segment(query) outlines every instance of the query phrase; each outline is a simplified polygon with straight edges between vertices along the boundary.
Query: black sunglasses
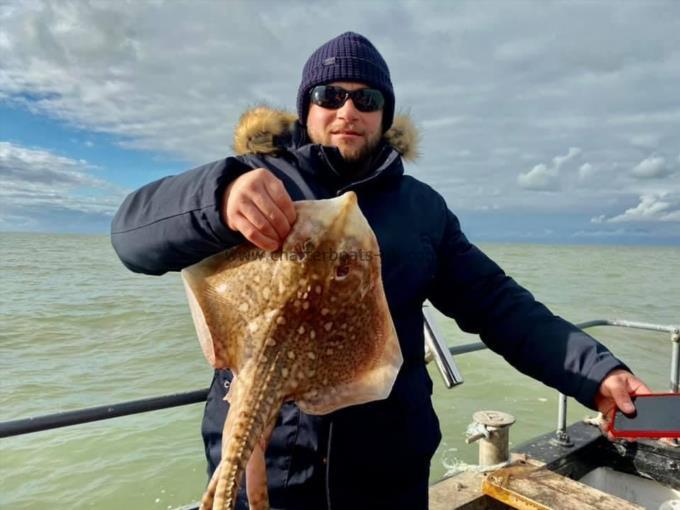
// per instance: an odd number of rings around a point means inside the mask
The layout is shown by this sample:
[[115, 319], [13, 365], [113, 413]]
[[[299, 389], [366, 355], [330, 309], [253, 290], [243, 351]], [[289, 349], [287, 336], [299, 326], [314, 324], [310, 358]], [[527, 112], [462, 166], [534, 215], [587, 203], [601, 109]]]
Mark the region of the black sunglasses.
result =
[[372, 112], [380, 110], [383, 106], [385, 101], [382, 93], [378, 89], [365, 88], [352, 91], [349, 91], [337, 86], [325, 85], [321, 85], [313, 88], [310, 94], [312, 103], [321, 107], [328, 109], [338, 109], [342, 107], [349, 97], [351, 98], [354, 105], [360, 112]]

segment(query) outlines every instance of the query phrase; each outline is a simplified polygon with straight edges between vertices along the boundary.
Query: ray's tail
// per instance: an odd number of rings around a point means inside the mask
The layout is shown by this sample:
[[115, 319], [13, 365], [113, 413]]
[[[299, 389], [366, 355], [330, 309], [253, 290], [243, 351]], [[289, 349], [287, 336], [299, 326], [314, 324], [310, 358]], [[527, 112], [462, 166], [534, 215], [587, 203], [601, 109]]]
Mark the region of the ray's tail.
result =
[[211, 510], [213, 507], [215, 492], [219, 478], [221, 470], [221, 462], [220, 462], [214, 472], [212, 476], [204, 494], [201, 500], [199, 510]]
[[[285, 382], [278, 373], [277, 363], [275, 362], [251, 370], [247, 368], [240, 373], [231, 386], [229, 395], [230, 409], [224, 426], [222, 452], [222, 460], [209, 484], [201, 504], [201, 510], [215, 509], [224, 510], [232, 510], [235, 506], [241, 479], [257, 443], [277, 415], [284, 397], [283, 385]], [[266, 473], [262, 462], [260, 476], [255, 477], [265, 486], [261, 488], [252, 487], [252, 491], [265, 494], [266, 500]], [[268, 501], [258, 503], [258, 509], [268, 509]]]

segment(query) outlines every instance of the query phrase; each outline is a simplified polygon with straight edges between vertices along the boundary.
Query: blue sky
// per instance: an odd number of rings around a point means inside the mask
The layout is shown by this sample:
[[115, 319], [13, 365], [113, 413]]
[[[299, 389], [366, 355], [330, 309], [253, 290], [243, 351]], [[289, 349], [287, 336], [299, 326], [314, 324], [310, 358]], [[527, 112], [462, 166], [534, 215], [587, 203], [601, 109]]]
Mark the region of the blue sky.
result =
[[160, 0], [132, 2], [46, 1], [0, 1], [0, 230], [106, 233], [114, 211], [128, 192], [148, 182], [229, 155], [233, 128], [244, 109], [262, 103], [293, 110], [302, 66], [314, 48], [343, 31], [354, 30], [369, 37], [385, 57], [391, 69], [398, 109], [409, 111], [421, 133], [420, 158], [406, 170], [440, 190], [472, 240], [514, 242], [680, 244], [680, 1], [623, 1], [563, 2], [542, 1], [412, 2], [237, 2]]

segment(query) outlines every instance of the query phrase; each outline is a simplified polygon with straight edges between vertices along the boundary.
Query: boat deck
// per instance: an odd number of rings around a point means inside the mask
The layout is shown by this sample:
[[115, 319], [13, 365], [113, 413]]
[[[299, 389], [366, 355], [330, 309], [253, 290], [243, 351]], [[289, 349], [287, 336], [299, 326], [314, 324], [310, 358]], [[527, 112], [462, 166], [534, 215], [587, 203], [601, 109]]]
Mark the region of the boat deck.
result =
[[[530, 509], [627, 510], [659, 507], [657, 503], [680, 496], [680, 449], [660, 441], [641, 440], [636, 442], [619, 441], [612, 443], [602, 436], [596, 427], [583, 423], [577, 423], [567, 428], [573, 446], [562, 446], [554, 443], [552, 433], [541, 436], [512, 450], [514, 464], [487, 474], [468, 472], [461, 473], [435, 483], [430, 489], [430, 510], [474, 510], [508, 508]], [[580, 481], [599, 468], [608, 468], [625, 476], [632, 475], [642, 482], [637, 494], [630, 486], [626, 488], [625, 494], [616, 495], [612, 490], [602, 491]], [[655, 506], [641, 506], [629, 500], [643, 499], [645, 491], [655, 493], [651, 496]]]

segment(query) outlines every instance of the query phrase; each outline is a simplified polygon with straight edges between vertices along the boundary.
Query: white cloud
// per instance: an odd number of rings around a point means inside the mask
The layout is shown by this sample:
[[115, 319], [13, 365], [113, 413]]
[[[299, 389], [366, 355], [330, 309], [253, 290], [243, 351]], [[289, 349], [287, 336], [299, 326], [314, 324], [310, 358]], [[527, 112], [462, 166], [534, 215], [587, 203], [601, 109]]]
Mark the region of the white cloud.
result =
[[533, 38], [519, 39], [502, 43], [496, 49], [494, 53], [495, 60], [511, 63], [531, 61], [536, 59], [542, 54], [546, 41], [537, 39]]
[[660, 135], [653, 133], [640, 133], [642, 134], [633, 135], [630, 140], [632, 145], [643, 148], [650, 149], [655, 149], [659, 146], [660, 142]]
[[671, 173], [671, 169], [664, 158], [659, 156], [650, 156], [636, 165], [631, 171], [631, 174], [635, 177], [641, 179], [646, 179], [663, 177]]
[[553, 157], [551, 166], [541, 163], [535, 166], [529, 171], [517, 177], [517, 181], [521, 188], [531, 190], [556, 190], [560, 189], [560, 183], [559, 178], [560, 170], [564, 164], [580, 155], [582, 151], [576, 147], [570, 147], [566, 155], [560, 155]]
[[590, 178], [596, 174], [595, 168], [588, 161], [580, 167], [578, 172], [579, 180], [586, 180]]
[[555, 190], [559, 189], [558, 170], [554, 167], [548, 168], [545, 164], [541, 163], [541, 164], [536, 165], [528, 172], [524, 174], [520, 174], [517, 179], [518, 184], [524, 189], [535, 190]]
[[558, 170], [567, 162], [573, 159], [582, 153], [581, 149], [576, 147], [570, 147], [567, 154], [563, 156], [554, 156], [553, 161], [554, 167]]
[[614, 227], [608, 229], [606, 228], [595, 230], [579, 230], [572, 233], [571, 237], [579, 239], [579, 238], [583, 239], [598, 240], [610, 238], [626, 238], [624, 239], [653, 237], [655, 233], [638, 229], [628, 229], [624, 227], [612, 228]]
[[680, 222], [680, 198], [676, 195], [672, 197], [666, 193], [641, 195], [638, 206], [627, 209], [621, 214], [608, 218], [603, 215], [590, 219], [594, 223], [615, 223], [638, 222]]
[[424, 129], [437, 129], [463, 123], [466, 120], [465, 117], [459, 116], [450, 116], [446, 117], [441, 117], [422, 121], [421, 124]]
[[[113, 140], [126, 148], [150, 150], [158, 158], [181, 157], [191, 166], [229, 155], [233, 127], [244, 109], [265, 100], [277, 106], [293, 110], [302, 65], [315, 46], [348, 29], [368, 35], [390, 65], [399, 109], [409, 109], [424, 133], [420, 161], [406, 170], [434, 185], [457, 210], [473, 210], [480, 202], [471, 190], [490, 183], [504, 191], [498, 201], [505, 212], [531, 209], [539, 212], [565, 209], [587, 211], [587, 217], [624, 210], [621, 197], [674, 189], [680, 171], [663, 180], [663, 189], [651, 189], [657, 182], [629, 172], [648, 154], [665, 154], [667, 168], [676, 168], [676, 147], [667, 147], [680, 131], [680, 110], [672, 83], [680, 83], [680, 56], [676, 41], [680, 3], [670, 0], [651, 10], [641, 2], [406, 2], [378, 1], [353, 3], [350, 9], [340, 0], [317, 5], [302, 1], [196, 2], [182, 0], [130, 2], [63, 0], [17, 0], [0, 4], [0, 101], [83, 129], [77, 140], [97, 140], [93, 153]], [[528, 206], [525, 190], [568, 190], [581, 179], [591, 179], [575, 193], [535, 194]], [[72, 170], [94, 180], [95, 174], [74, 160]], [[81, 185], [96, 194], [96, 183]], [[105, 137], [90, 136], [88, 131], [111, 134]], [[592, 186], [611, 178], [611, 186]], [[62, 195], [76, 197], [71, 187]], [[617, 160], [625, 170], [613, 171]], [[646, 167], [637, 173], [655, 173]]]
[[27, 184], [58, 188], [76, 186], [105, 187], [106, 183], [89, 175], [87, 162], [83, 160], [77, 160], [57, 155], [41, 149], [32, 149], [6, 142], [0, 142], [0, 179], [3, 187], [15, 184], [23, 185]]
[[[121, 136], [123, 145], [131, 148], [157, 150], [203, 162], [220, 156], [228, 151], [234, 122], [246, 107], [257, 102], [275, 98], [289, 107], [293, 105], [302, 57], [293, 44], [287, 47], [298, 58], [270, 58], [286, 32], [271, 34], [266, 25], [271, 22], [251, 11], [262, 11], [242, 4], [202, 2], [196, 12], [190, 2], [105, 2], [91, 3], [63, 0], [16, 7], [10, 23], [2, 23], [13, 50], [2, 54], [3, 69], [0, 73], [0, 93], [36, 113], [49, 115], [82, 128]], [[231, 25], [228, 33], [223, 30], [226, 24]], [[234, 18], [244, 22], [233, 23]]]
[[0, 223], [7, 225], [15, 223], [7, 218], [18, 217], [28, 218], [49, 215], [51, 211], [68, 212], [78, 214], [112, 216], [126, 191], [116, 185], [92, 176], [91, 172], [92, 168], [84, 160], [76, 160], [55, 154], [45, 150], [25, 147], [7, 142], [0, 142]]
[[458, 158], [467, 158], [471, 156], [472, 156], [472, 152], [470, 150], [466, 149], [453, 149], [448, 152], [448, 153], [451, 157]]
[[498, 147], [494, 149], [493, 149], [492, 153], [495, 155], [502, 156], [513, 156], [519, 153], [520, 152], [518, 148], [514, 147]]

